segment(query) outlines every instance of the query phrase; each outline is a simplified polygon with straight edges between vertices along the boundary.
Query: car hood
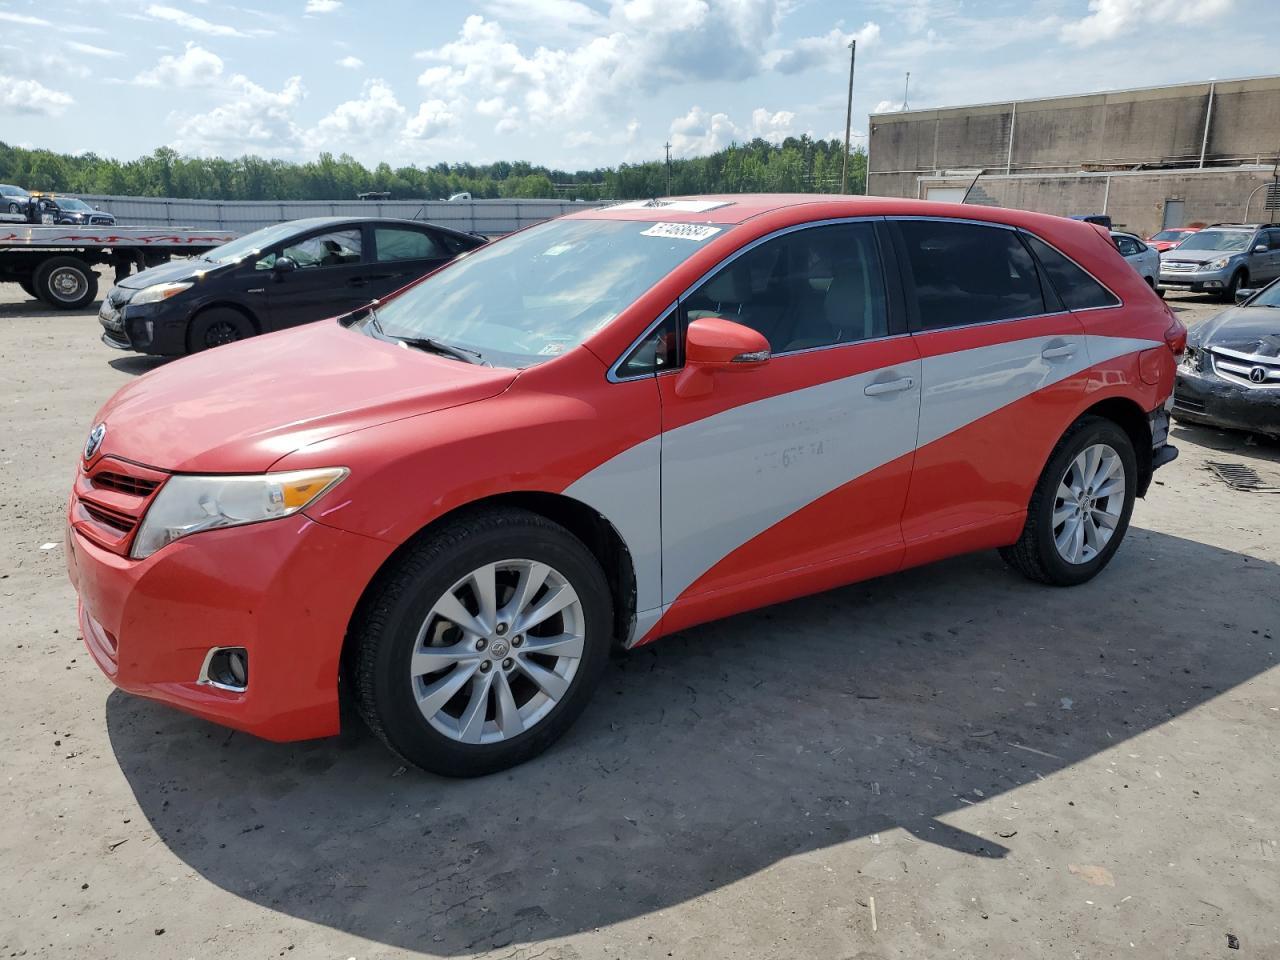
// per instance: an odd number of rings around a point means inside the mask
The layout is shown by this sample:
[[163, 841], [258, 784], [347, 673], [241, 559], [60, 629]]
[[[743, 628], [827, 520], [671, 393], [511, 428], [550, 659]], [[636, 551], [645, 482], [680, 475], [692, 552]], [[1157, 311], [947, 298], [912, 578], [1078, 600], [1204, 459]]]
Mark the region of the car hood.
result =
[[225, 269], [227, 265], [215, 264], [198, 258], [177, 260], [151, 267], [123, 279], [116, 286], [125, 289], [137, 290], [156, 284], [192, 280]]
[[368, 337], [330, 321], [321, 322], [224, 346], [167, 364], [122, 388], [102, 409], [94, 422], [107, 424], [101, 452], [152, 467], [177, 472], [257, 472], [304, 446], [385, 422], [432, 412], [497, 395], [509, 385], [518, 371], [468, 364]]
[[1280, 308], [1254, 306], [1231, 308], [1211, 318], [1193, 329], [1190, 340], [1195, 347], [1219, 347], [1259, 356], [1271, 357], [1280, 356]]

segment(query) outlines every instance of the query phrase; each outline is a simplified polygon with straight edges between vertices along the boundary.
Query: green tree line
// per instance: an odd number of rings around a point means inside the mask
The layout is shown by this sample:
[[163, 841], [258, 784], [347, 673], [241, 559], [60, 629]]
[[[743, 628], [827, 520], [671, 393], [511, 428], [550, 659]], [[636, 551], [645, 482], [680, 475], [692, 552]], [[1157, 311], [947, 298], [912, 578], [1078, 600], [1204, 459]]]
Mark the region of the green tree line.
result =
[[[465, 190], [477, 198], [634, 199], [665, 195], [754, 192], [839, 192], [843, 147], [839, 140], [814, 140], [804, 135], [775, 144], [759, 139], [696, 158], [647, 162], [571, 172], [523, 162], [459, 163], [395, 167], [384, 162], [371, 169], [347, 154], [321, 153], [317, 160], [300, 163], [249, 156], [231, 159], [182, 156], [166, 146], [138, 159], [123, 161], [90, 153], [75, 155], [11, 146], [0, 140], [0, 181], [33, 190], [72, 193], [233, 200], [343, 200], [370, 191], [389, 191], [393, 199], [442, 199]], [[864, 193], [866, 156], [859, 147], [849, 157], [849, 192]]]

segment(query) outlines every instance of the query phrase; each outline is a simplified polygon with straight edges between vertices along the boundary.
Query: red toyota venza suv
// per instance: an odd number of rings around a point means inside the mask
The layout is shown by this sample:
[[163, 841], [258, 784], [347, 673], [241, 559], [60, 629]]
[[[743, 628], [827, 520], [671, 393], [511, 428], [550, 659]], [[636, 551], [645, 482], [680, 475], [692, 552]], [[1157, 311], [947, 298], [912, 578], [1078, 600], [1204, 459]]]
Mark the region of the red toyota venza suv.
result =
[[340, 695], [350, 695], [373, 730], [401, 757], [444, 775], [479, 775], [525, 760], [549, 746], [581, 712], [613, 648], [631, 648], [705, 621], [969, 551], [996, 547], [1016, 570], [1050, 585], [1082, 584], [1111, 560], [1155, 468], [1173, 459], [1166, 418], [1185, 329], [1096, 226], [1034, 213], [910, 200], [811, 196], [684, 197], [595, 208], [530, 228], [470, 253], [384, 300], [331, 320], [218, 348], [149, 373], [119, 391], [96, 415], [68, 503], [68, 557], [85, 645], [120, 688], [276, 741], [337, 733]]

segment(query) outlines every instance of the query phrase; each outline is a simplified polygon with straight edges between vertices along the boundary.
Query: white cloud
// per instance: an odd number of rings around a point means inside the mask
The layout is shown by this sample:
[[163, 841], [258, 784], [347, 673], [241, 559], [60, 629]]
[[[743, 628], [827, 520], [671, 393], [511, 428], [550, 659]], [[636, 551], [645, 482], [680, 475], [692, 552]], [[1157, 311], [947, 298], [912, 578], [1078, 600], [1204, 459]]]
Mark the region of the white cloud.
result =
[[0, 22], [6, 22], [28, 26], [50, 27], [54, 25], [49, 20], [42, 18], [28, 15], [12, 13], [5, 11], [0, 11]]
[[138, 74], [134, 81], [137, 85], [159, 87], [193, 87], [209, 85], [219, 79], [223, 72], [224, 62], [219, 56], [193, 42], [188, 41], [183, 54], [162, 56], [154, 68]]
[[[194, 32], [215, 36], [236, 37], [245, 37], [251, 35], [230, 26], [211, 22], [184, 10], [171, 6], [152, 4], [145, 9], [145, 18], [174, 24]], [[268, 31], [257, 30], [253, 33], [261, 34]]]
[[685, 116], [673, 120], [670, 127], [670, 138], [673, 154], [682, 157], [711, 153], [740, 139], [741, 133], [725, 112], [710, 113], [695, 105]]
[[772, 113], [764, 108], [756, 108], [752, 114], [752, 120], [749, 132], [753, 138], [758, 137], [774, 143], [780, 143], [788, 137], [793, 135], [793, 126], [796, 114], [790, 111], [778, 111]]
[[173, 144], [177, 149], [205, 155], [237, 156], [247, 153], [259, 153], [277, 156], [295, 154], [301, 140], [301, 132], [294, 118], [294, 110], [307, 94], [300, 77], [291, 77], [280, 91], [270, 91], [237, 73], [225, 85], [232, 99], [204, 113], [177, 117], [178, 135]]
[[305, 135], [307, 145], [318, 150], [339, 151], [347, 148], [365, 146], [394, 137], [398, 133], [406, 115], [406, 110], [398, 101], [393, 90], [383, 79], [371, 79], [365, 83], [360, 97], [340, 104]]
[[429, 140], [437, 138], [447, 129], [455, 125], [457, 119], [442, 99], [432, 99], [422, 103], [416, 115], [409, 119], [404, 131], [405, 138], [409, 140]]
[[119, 58], [125, 56], [122, 52], [93, 45], [77, 41], [68, 41], [65, 46], [78, 52], [86, 55], [107, 58]]
[[36, 80], [0, 75], [0, 110], [11, 113], [57, 117], [74, 103], [74, 99], [67, 93], [48, 88]]
[[1235, 0], [1196, 0], [1192, 3], [1181, 0], [1089, 0], [1089, 14], [1079, 20], [1063, 24], [1061, 28], [1062, 39], [1075, 45], [1086, 46], [1111, 39], [1145, 25], [1169, 24], [1186, 25], [1218, 19], [1231, 10]]
[[848, 64], [850, 43], [856, 39], [860, 51], [879, 41], [881, 30], [876, 22], [867, 22], [858, 31], [846, 32], [836, 26], [824, 35], [799, 38], [788, 47], [770, 51], [765, 57], [766, 64], [779, 72], [789, 74], [801, 72], [810, 68], [835, 65], [843, 67]]
[[337, 65], [347, 69], [359, 69], [364, 66], [364, 62], [359, 58], [353, 55], [348, 55], [336, 61]]
[[341, 0], [307, 0], [304, 13], [309, 14], [323, 14], [333, 12], [342, 6]]

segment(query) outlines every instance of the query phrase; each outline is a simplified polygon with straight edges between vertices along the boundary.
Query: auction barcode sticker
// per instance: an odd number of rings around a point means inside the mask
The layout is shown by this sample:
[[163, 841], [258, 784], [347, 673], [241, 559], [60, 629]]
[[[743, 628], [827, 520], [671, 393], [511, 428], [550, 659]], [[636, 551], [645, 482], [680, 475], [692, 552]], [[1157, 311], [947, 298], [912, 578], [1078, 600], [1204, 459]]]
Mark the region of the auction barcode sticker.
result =
[[641, 235], [664, 238], [683, 239], [699, 242], [706, 240], [721, 231], [720, 227], [699, 224], [660, 222], [641, 232]]

